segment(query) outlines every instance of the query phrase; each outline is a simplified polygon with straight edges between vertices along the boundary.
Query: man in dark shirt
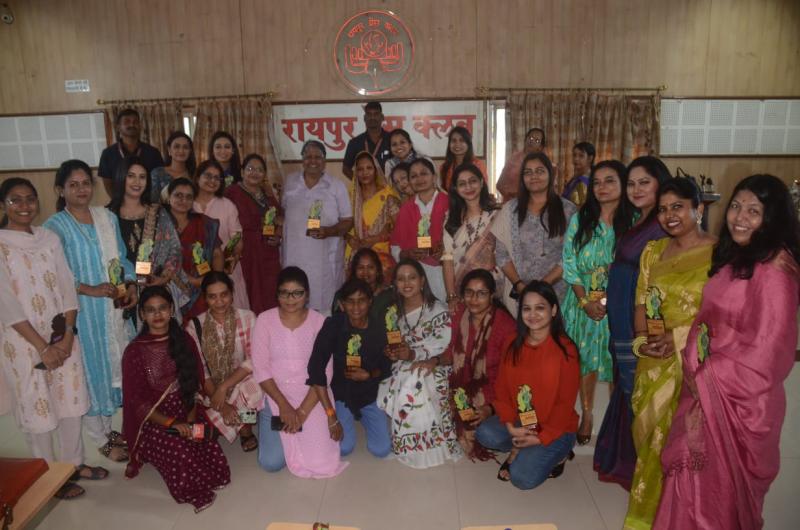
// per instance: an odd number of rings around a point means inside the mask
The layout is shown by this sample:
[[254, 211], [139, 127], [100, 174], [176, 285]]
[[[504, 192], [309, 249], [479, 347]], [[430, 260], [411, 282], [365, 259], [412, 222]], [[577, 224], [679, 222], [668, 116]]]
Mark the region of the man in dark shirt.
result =
[[366, 131], [350, 140], [347, 146], [342, 168], [344, 175], [352, 180], [353, 174], [353, 167], [356, 155], [364, 150], [370, 153], [379, 161], [382, 170], [387, 160], [391, 158], [389, 133], [382, 128], [384, 117], [381, 104], [376, 101], [369, 101], [365, 107], [364, 122], [366, 126]]
[[129, 156], [136, 156], [142, 159], [148, 172], [164, 165], [160, 150], [146, 143], [140, 141], [141, 126], [139, 113], [135, 109], [128, 108], [121, 111], [116, 118], [115, 129], [118, 141], [104, 149], [101, 155], [98, 170], [98, 176], [102, 178], [104, 186], [109, 196], [112, 196], [113, 180], [118, 166], [123, 159]]

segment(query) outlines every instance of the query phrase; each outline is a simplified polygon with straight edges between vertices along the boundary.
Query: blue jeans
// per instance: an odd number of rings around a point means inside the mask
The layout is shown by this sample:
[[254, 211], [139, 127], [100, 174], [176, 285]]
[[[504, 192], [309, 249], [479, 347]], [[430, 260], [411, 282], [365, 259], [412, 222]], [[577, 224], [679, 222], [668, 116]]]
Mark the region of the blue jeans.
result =
[[[391, 441], [388, 424], [388, 417], [384, 411], [378, 408], [375, 402], [360, 408], [361, 419], [360, 420], [365, 430], [367, 439], [367, 449], [373, 455], [379, 458], [385, 458], [391, 451]], [[355, 419], [352, 413], [342, 401], [336, 401], [335, 405], [337, 417], [343, 427], [343, 437], [340, 444], [340, 454], [344, 456], [349, 455], [354, 450], [356, 441]]]
[[259, 442], [258, 453], [258, 464], [265, 470], [269, 472], [275, 472], [279, 471], [285, 467], [285, 458], [279, 431], [273, 431], [271, 428], [271, 421], [272, 415], [268, 401], [265, 400], [265, 406], [258, 414], [258, 438]]
[[[548, 445], [539, 445], [522, 448], [509, 468], [511, 483], [517, 488], [526, 490], [535, 488], [547, 479], [552, 469], [568, 456], [575, 443], [576, 433], [566, 433]], [[495, 415], [482, 422], [476, 430], [476, 439], [485, 447], [503, 452], [509, 452], [512, 448], [512, 438], [505, 425], [500, 421], [499, 417]]]

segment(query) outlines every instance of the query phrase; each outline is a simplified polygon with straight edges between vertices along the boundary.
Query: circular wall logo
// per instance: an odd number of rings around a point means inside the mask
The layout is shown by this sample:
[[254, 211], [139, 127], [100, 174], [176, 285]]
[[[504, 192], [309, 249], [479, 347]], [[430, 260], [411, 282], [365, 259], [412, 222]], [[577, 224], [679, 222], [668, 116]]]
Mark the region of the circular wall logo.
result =
[[414, 41], [408, 27], [391, 11], [370, 10], [358, 13], [346, 21], [339, 30], [334, 45], [334, 61], [338, 74], [348, 86], [361, 95], [377, 95], [387, 93], [400, 87], [410, 72], [414, 56]]

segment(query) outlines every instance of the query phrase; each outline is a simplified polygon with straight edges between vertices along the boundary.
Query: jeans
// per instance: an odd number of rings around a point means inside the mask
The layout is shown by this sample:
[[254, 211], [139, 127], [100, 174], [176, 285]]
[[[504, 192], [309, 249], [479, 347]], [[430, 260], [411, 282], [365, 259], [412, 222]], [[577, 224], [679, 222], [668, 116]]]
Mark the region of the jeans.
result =
[[[524, 490], [536, 488], [546, 480], [554, 467], [567, 457], [570, 451], [574, 446], [576, 438], [576, 433], [566, 433], [548, 445], [539, 445], [522, 448], [509, 468], [511, 483], [516, 487]], [[503, 452], [509, 452], [512, 448], [512, 438], [503, 422], [495, 415], [482, 422], [476, 430], [476, 439], [485, 447]]]
[[259, 442], [258, 453], [258, 464], [265, 470], [269, 472], [275, 472], [279, 471], [285, 467], [285, 458], [279, 432], [271, 430], [271, 424], [272, 414], [267, 400], [265, 400], [265, 407], [258, 414], [258, 438]]
[[[360, 409], [361, 418], [360, 420], [365, 430], [367, 439], [367, 449], [373, 455], [379, 458], [385, 458], [391, 451], [391, 441], [388, 423], [388, 417], [384, 411], [378, 408], [374, 401]], [[345, 456], [354, 451], [356, 440], [355, 419], [352, 413], [342, 401], [336, 401], [335, 405], [337, 417], [343, 427], [343, 437], [340, 444], [340, 455]]]

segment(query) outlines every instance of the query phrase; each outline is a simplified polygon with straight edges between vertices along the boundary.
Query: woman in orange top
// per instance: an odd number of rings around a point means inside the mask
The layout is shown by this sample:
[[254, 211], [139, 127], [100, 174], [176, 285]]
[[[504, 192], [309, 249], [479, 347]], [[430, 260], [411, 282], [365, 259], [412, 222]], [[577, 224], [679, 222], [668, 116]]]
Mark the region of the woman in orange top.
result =
[[577, 348], [565, 333], [565, 328], [557, 296], [550, 285], [536, 279], [527, 285], [520, 295], [516, 336], [508, 342], [495, 384], [495, 398], [492, 404], [496, 414], [482, 423], [476, 431], [476, 438], [485, 447], [505, 452], [513, 451], [517, 453], [513, 461], [503, 465], [508, 471], [512, 484], [521, 489], [533, 489], [549, 478], [561, 475], [566, 458], [572, 458], [578, 424], [578, 416], [574, 408], [579, 388], [580, 370]]
[[472, 164], [478, 167], [484, 180], [488, 184], [486, 167], [482, 161], [475, 156], [473, 146], [472, 136], [468, 129], [462, 126], [457, 126], [452, 129], [448, 135], [448, 145], [444, 161], [440, 168], [441, 184], [441, 188], [445, 191], [450, 190], [454, 169], [463, 164]]

